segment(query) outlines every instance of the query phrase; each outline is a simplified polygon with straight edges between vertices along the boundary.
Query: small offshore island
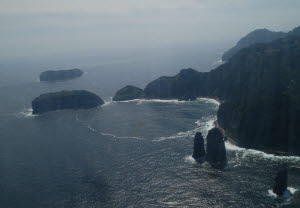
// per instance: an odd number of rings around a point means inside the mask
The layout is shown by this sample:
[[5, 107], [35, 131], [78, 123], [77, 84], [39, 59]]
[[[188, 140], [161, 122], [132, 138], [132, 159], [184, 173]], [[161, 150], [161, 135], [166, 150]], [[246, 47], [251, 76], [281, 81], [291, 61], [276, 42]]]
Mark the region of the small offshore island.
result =
[[79, 69], [70, 69], [66, 70], [50, 71], [48, 71], [42, 72], [40, 75], [40, 81], [56, 81], [63, 80], [74, 79], [79, 77], [83, 75], [83, 71]]
[[57, 110], [70, 109], [84, 109], [93, 108], [101, 105], [105, 102], [97, 95], [88, 91], [82, 90], [74, 90], [72, 91], [65, 91], [49, 93], [43, 94], [33, 100], [32, 103], [33, 114], [42, 114], [48, 112]]

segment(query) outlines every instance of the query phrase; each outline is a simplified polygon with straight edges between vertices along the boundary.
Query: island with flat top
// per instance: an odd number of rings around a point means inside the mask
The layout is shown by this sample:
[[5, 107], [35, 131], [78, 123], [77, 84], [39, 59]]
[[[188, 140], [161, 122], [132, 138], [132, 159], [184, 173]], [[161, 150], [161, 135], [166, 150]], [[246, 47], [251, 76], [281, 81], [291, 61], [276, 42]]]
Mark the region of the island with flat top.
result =
[[33, 114], [42, 114], [51, 111], [67, 109], [87, 109], [96, 107], [101, 105], [105, 102], [97, 95], [88, 91], [82, 90], [74, 90], [72, 91], [65, 91], [49, 93], [43, 94], [39, 96], [32, 101], [32, 104]]
[[56, 81], [63, 80], [74, 79], [79, 77], [83, 75], [83, 71], [79, 69], [70, 69], [66, 70], [50, 71], [48, 71], [42, 72], [40, 75], [40, 81]]

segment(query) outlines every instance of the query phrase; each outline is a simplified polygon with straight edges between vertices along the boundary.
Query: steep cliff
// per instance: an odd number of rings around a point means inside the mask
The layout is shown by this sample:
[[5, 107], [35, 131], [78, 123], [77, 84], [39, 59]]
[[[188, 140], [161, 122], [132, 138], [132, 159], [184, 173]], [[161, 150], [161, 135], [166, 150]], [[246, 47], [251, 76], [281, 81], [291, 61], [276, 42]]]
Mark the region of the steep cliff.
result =
[[300, 35], [297, 27], [285, 37], [265, 44], [256, 44], [241, 50], [231, 58], [228, 62], [209, 72], [204, 73], [189, 69], [182, 70], [177, 76], [167, 77], [162, 77], [148, 84], [145, 89], [146, 96], [153, 98], [179, 98], [186, 95], [215, 97], [223, 101], [218, 112], [218, 124], [225, 130], [229, 137], [235, 140], [240, 146], [264, 150], [279, 151], [283, 151], [292, 154], [300, 155], [300, 129], [296, 127], [300, 125]]

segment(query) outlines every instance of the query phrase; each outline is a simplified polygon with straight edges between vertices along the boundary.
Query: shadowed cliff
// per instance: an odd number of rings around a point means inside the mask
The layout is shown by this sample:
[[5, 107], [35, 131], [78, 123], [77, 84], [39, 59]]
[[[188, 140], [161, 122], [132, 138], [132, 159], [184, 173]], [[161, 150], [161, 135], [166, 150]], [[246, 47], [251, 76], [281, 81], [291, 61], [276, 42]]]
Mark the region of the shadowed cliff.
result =
[[300, 155], [300, 131], [298, 127], [300, 122], [300, 33], [299, 28], [296, 28], [283, 38], [264, 44], [256, 44], [241, 50], [226, 63], [209, 72], [198, 72], [192, 69], [185, 69], [175, 76], [169, 77], [161, 77], [149, 83], [146, 87], [144, 91], [149, 98], [174, 98], [178, 99], [191, 96], [215, 97], [223, 101], [218, 112], [218, 123], [225, 131], [227, 135], [241, 146], [249, 148], [272, 151], [288, 152], [289, 154]]

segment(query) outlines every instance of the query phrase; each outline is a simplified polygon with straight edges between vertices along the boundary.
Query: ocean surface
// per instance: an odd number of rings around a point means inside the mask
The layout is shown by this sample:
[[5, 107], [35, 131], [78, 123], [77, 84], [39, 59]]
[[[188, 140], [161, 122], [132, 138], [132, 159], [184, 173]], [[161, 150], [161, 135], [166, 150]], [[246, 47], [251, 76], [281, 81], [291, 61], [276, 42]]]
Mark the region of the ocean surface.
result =
[[[182, 58], [181, 53], [158, 58], [147, 55], [143, 57], [119, 59], [114, 61], [105, 61], [99, 65], [72, 65], [70, 59], [67, 65], [62, 61], [54, 63], [41, 60], [28, 62], [23, 60], [13, 64], [5, 63], [0, 64], [1, 75], [0, 80], [0, 208], [65, 208], [148, 207], [221, 207], [300, 207], [300, 157], [276, 156], [253, 150], [247, 150], [226, 142], [227, 154], [229, 163], [226, 169], [222, 170], [213, 169], [206, 163], [199, 165], [191, 157], [193, 149], [193, 138], [196, 132], [200, 131], [205, 135], [213, 127], [219, 103], [211, 99], [199, 98], [195, 101], [159, 100], [136, 100], [125, 102], [112, 102], [111, 98], [118, 89], [128, 84], [132, 84], [143, 87], [150, 81], [161, 75], [173, 75], [186, 65], [180, 63], [193, 63], [192, 66], [198, 70], [215, 68], [218, 55], [213, 53], [201, 60], [191, 62], [191, 57]], [[65, 110], [52, 112], [37, 116], [31, 115], [31, 100], [42, 93], [62, 90], [65, 89], [83, 89], [92, 91], [106, 100], [103, 106], [87, 110]], [[83, 68], [86, 73], [79, 79], [59, 82], [43, 83], [38, 81], [38, 76], [41, 71], [52, 69], [76, 68]], [[289, 177], [288, 186], [293, 195], [288, 201], [277, 198], [271, 191], [278, 167], [282, 164], [289, 165]]]

